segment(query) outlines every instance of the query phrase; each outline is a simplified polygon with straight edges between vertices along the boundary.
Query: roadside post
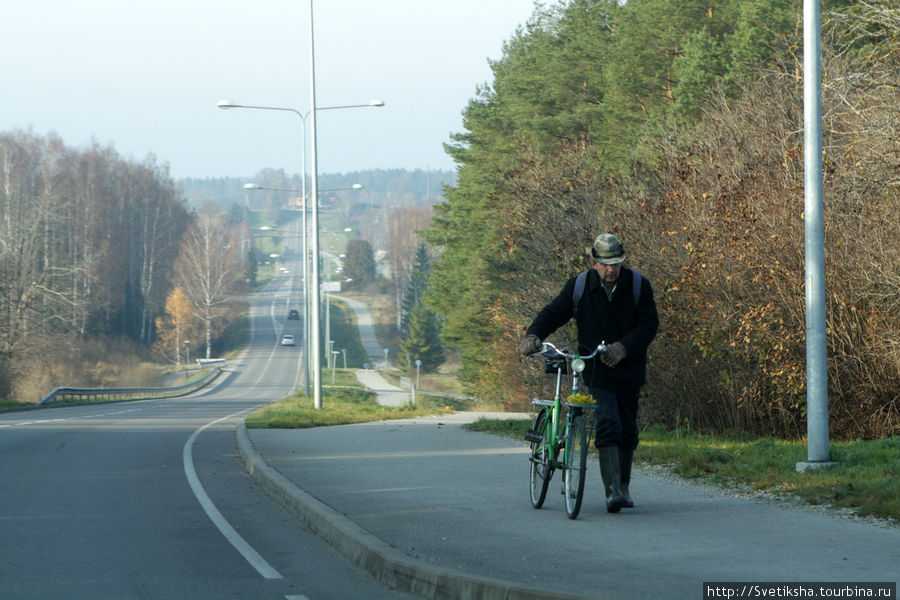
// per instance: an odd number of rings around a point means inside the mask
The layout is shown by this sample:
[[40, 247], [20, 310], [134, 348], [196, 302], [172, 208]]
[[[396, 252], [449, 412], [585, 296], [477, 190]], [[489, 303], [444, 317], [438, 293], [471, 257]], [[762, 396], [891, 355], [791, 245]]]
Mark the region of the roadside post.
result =
[[410, 389], [410, 398], [411, 406], [416, 407], [415, 387], [412, 383], [411, 379], [407, 377], [400, 377], [400, 384], [401, 388]]
[[420, 372], [420, 367], [422, 363], [423, 362], [419, 359], [418, 358], [415, 362], [416, 368], [416, 387], [418, 388], [420, 385], [420, 378], [419, 380]]

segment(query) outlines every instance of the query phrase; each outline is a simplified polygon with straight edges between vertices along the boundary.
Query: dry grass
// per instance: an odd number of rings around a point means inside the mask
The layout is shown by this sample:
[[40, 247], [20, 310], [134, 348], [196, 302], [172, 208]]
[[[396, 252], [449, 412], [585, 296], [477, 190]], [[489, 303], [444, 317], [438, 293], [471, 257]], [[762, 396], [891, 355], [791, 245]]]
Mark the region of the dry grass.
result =
[[124, 387], [155, 387], [163, 384], [164, 369], [146, 359], [135, 344], [120, 339], [79, 339], [66, 344], [44, 344], [35, 347], [34, 351], [18, 364], [16, 374], [8, 401], [27, 404], [36, 403], [55, 388], [64, 386], [93, 388]]

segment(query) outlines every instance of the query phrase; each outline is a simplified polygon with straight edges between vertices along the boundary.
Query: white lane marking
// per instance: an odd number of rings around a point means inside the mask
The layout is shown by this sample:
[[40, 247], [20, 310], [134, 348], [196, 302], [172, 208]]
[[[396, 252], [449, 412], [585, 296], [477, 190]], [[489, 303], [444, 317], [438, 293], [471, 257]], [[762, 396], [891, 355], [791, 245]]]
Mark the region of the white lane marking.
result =
[[[254, 410], [259, 407], [253, 407], [213, 421], [205, 425], [193, 433], [183, 448], [183, 467], [191, 489], [201, 506], [223, 535], [265, 579], [283, 579], [283, 576], [266, 561], [247, 543], [227, 521], [211, 500], [200, 482], [193, 464], [193, 445], [200, 433], [207, 428], [220, 422]], [[81, 415], [52, 419], [52, 422], [99, 418], [117, 414], [140, 411], [152, 408], [166, 408], [175, 404], [171, 402], [161, 403], [155, 402], [144, 407], [94, 414]], [[256, 386], [265, 376], [265, 372], [275, 356], [278, 346], [277, 342], [272, 346], [264, 368], [251, 388]], [[13, 427], [35, 425], [35, 420], [10, 424], [0, 424], [0, 429]], [[274, 302], [271, 309], [271, 318], [275, 323]], [[251, 321], [251, 339], [254, 333], [253, 319]], [[308, 600], [307, 596], [298, 596], [298, 600]], [[248, 390], [236, 397], [244, 396], [252, 390]], [[293, 386], [297, 387], [297, 377]]]
[[[270, 317], [273, 324], [273, 328], [276, 332], [275, 344], [270, 352], [269, 361], [271, 361], [280, 344], [278, 332], [283, 330], [283, 325], [280, 327], [275, 315], [275, 310], [277, 301], [273, 301], [270, 306]], [[305, 357], [303, 349], [297, 352], [298, 357], [296, 374], [292, 387], [292, 391], [299, 388], [301, 373], [305, 371], [303, 364]], [[285, 305], [290, 306], [290, 298]], [[252, 337], [252, 328], [251, 335]]]
[[280, 334], [283, 329], [283, 326], [279, 327], [279, 323], [276, 319], [275, 313], [275, 309], [278, 302], [277, 300], [273, 300], [269, 307], [270, 317], [272, 324], [273, 331], [275, 332], [275, 343], [277, 344], [280, 338]]
[[305, 595], [288, 595], [284, 597], [287, 600], [309, 600], [309, 598]]
[[152, 409], [166, 408], [173, 405], [171, 402], [164, 403], [157, 403], [153, 401], [147, 401], [154, 403], [143, 406], [134, 408], [115, 411], [92, 414], [78, 415], [57, 418], [36, 420], [7, 424], [0, 424], [0, 429], [21, 426], [27, 426], [87, 419], [94, 419], [129, 413], [142, 411]]
[[243, 557], [266, 579], [283, 579], [282, 575], [274, 568], [253, 548], [242, 537], [227, 521], [211, 500], [200, 482], [193, 464], [193, 446], [200, 433], [209, 427], [223, 421], [254, 409], [247, 409], [213, 421], [196, 430], [187, 441], [183, 450], [183, 458], [184, 470], [190, 486], [195, 496], [203, 509], [222, 534]]
[[[186, 443], [183, 450], [183, 461], [185, 473], [192, 491], [204, 510], [223, 535], [265, 579], [283, 579], [282, 575], [273, 567], [253, 548], [240, 535], [227, 521], [211, 500], [200, 482], [193, 464], [193, 446], [202, 431], [218, 423], [257, 409], [259, 407], [252, 407], [213, 421], [205, 425], [193, 433]], [[240, 394], [233, 397], [236, 399], [248, 395], [265, 377], [269, 365], [273, 360], [278, 348], [277, 342], [271, 348], [264, 367], [255, 382]], [[250, 319], [251, 340], [255, 334], [254, 321]], [[270, 308], [272, 318], [274, 323], [274, 302]], [[296, 600], [310, 600], [305, 596], [299, 596]]]

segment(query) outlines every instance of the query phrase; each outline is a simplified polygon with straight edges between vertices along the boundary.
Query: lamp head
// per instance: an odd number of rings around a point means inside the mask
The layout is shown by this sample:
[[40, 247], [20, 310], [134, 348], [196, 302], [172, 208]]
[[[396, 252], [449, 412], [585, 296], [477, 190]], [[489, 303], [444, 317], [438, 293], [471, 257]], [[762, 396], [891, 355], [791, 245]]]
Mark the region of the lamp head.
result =
[[239, 105], [230, 100], [222, 99], [217, 104], [218, 108], [223, 109], [229, 109], [238, 107]]

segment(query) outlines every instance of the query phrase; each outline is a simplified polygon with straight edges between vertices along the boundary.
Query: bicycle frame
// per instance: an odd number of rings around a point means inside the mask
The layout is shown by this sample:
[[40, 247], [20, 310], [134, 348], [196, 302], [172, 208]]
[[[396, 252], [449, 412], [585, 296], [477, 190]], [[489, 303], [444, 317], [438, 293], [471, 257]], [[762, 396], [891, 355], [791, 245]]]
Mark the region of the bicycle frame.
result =
[[[601, 343], [590, 355], [582, 356], [564, 349], [560, 349], [551, 343], [544, 342], [540, 354], [550, 360], [556, 361], [556, 380], [554, 397], [553, 401], [540, 400], [536, 398], [532, 400], [532, 405], [551, 409], [551, 419], [547, 420], [547, 425], [543, 433], [551, 446], [551, 457], [555, 459], [559, 450], [560, 442], [564, 437], [561, 432], [560, 414], [564, 404], [570, 408], [577, 408], [581, 406], [562, 402], [562, 376], [570, 366], [572, 370], [572, 376], [571, 395], [579, 393], [578, 383], [579, 377], [584, 368], [583, 361], [592, 359], [598, 354], [604, 352], [607, 344]], [[538, 441], [533, 438], [526, 436], [527, 441]], [[581, 361], [580, 366], [577, 361]]]
[[[551, 463], [556, 463], [560, 447], [565, 445], [559, 443], [564, 437], [561, 432], [562, 424], [560, 417], [563, 405], [561, 396], [563, 365], [557, 368], [556, 383], [554, 399], [551, 402], [534, 398], [532, 402], [533, 406], [539, 406], [549, 409], [550, 418], [544, 421], [545, 424], [544, 431], [539, 432], [547, 442]], [[559, 464], [553, 464], [554, 468], [559, 468]]]
[[[536, 509], [542, 506], [553, 470], [560, 469], [563, 473], [563, 492], [566, 497], [566, 510], [570, 519], [576, 518], [580, 507], [584, 481], [584, 467], [587, 439], [582, 408], [593, 407], [593, 403], [587, 406], [562, 402], [562, 378], [571, 367], [572, 379], [572, 394], [578, 394], [578, 379], [584, 368], [584, 360], [592, 358], [606, 349], [603, 342], [588, 356], [582, 357], [567, 350], [560, 349], [549, 343], [543, 343], [541, 354], [547, 360], [545, 370], [556, 367], [556, 383], [553, 401], [534, 399], [532, 405], [540, 408], [535, 416], [534, 429], [529, 429], [525, 437], [532, 446], [531, 488], [532, 504]], [[570, 468], [579, 468], [577, 484], [571, 480]], [[562, 419], [563, 406], [567, 406], [566, 417]], [[575, 460], [579, 461], [577, 467], [572, 466]], [[577, 458], [575, 452], [581, 453]]]

